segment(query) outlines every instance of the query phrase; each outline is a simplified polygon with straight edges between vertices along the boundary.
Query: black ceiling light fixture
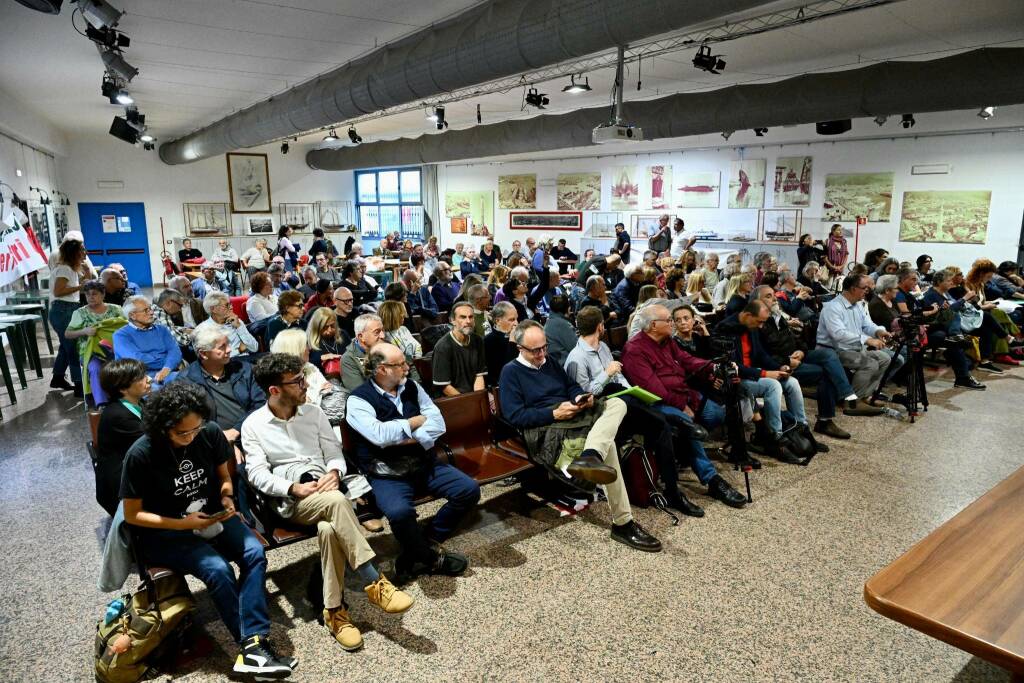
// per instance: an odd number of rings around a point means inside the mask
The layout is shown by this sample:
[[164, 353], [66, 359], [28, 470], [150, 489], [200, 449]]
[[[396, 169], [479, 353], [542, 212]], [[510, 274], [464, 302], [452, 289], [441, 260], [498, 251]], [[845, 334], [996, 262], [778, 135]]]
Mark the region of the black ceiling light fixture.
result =
[[427, 119], [434, 122], [437, 130], [443, 130], [448, 128], [448, 123], [445, 118], [445, 108], [442, 106], [436, 106], [431, 113], [428, 113]]
[[130, 144], [134, 144], [138, 141], [139, 131], [124, 118], [119, 116], [114, 118], [109, 131], [111, 135]]
[[592, 90], [589, 84], [589, 77], [584, 78], [584, 83], [577, 83], [575, 73], [571, 77], [571, 83], [563, 88], [562, 92], [573, 94], [576, 94], [584, 92], [588, 92]]
[[815, 126], [817, 134], [822, 135], [839, 135], [847, 132], [852, 129], [852, 119], [842, 119], [840, 120], [816, 122]]
[[986, 120], [993, 117], [996, 107], [992, 106], [986, 106], [979, 110], [977, 116], [981, 118]]
[[290, 148], [289, 143], [286, 141], [281, 144], [280, 150], [283, 155], [289, 154], [288, 153]]
[[44, 205], [48, 205], [52, 204], [52, 200], [43, 188], [35, 187], [30, 186], [29, 188], [30, 192], [37, 192], [40, 196], [40, 204]]
[[913, 114], [902, 114], [901, 124], [904, 129], [908, 129], [914, 127], [916, 121]]
[[123, 13], [112, 6], [103, 0], [76, 0], [79, 10], [90, 25], [97, 29], [111, 28], [116, 27]]
[[873, 119], [876, 124], [881, 127], [886, 123], [888, 119], [888, 115], [878, 115]]
[[347, 133], [350, 140], [354, 145], [359, 145], [362, 141], [362, 137], [358, 135], [358, 134], [353, 124], [348, 130]]
[[538, 109], [543, 109], [551, 102], [545, 93], [541, 93], [534, 87], [530, 87], [524, 97], [524, 101], [525, 105], [533, 106]]
[[727, 142], [731, 136], [735, 131], [722, 131], [721, 135]]
[[338, 141], [339, 139], [334, 128], [335, 127], [331, 127], [328, 135], [323, 138], [323, 142], [331, 142]]
[[130, 82], [138, 73], [138, 69], [126, 62], [123, 56], [119, 51], [112, 49], [105, 49], [98, 46], [102, 60], [106, 67], [107, 71], [126, 82]]
[[125, 106], [134, 104], [134, 99], [130, 94], [123, 86], [116, 77], [109, 74], [105, 74], [102, 82], [101, 91], [103, 96], [112, 104]]
[[726, 63], [721, 57], [723, 55], [711, 55], [710, 46], [706, 43], [700, 46], [697, 53], [692, 60], [694, 67], [714, 74], [718, 74], [725, 69]]
[[753, 131], [757, 137], [762, 137], [768, 132], [768, 128], [764, 127], [760, 127], [758, 128], [754, 128]]
[[31, 9], [45, 13], [56, 15], [60, 13], [63, 2], [63, 0], [15, 0], [20, 4]]

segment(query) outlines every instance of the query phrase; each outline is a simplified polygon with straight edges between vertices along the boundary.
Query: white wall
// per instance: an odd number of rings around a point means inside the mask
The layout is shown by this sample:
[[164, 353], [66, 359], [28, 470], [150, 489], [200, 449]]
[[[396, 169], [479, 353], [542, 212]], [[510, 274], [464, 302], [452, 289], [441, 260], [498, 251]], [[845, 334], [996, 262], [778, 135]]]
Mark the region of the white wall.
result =
[[[495, 226], [490, 226], [498, 244], [507, 246], [514, 239], [524, 240], [530, 233], [509, 230], [509, 211], [497, 209], [497, 175], [537, 173], [537, 210], [555, 210], [556, 202], [554, 181], [559, 172], [602, 172], [602, 210], [610, 211], [613, 167], [635, 164], [641, 189], [640, 208], [646, 203], [644, 187], [646, 165], [672, 164], [676, 180], [682, 171], [721, 171], [723, 184], [727, 182], [731, 161], [741, 157], [767, 160], [765, 208], [771, 208], [775, 159], [781, 156], [813, 156], [811, 205], [804, 210], [804, 231], [822, 238], [831, 222], [821, 222], [825, 174], [890, 171], [896, 172], [890, 222], [868, 224], [861, 229], [858, 257], [874, 247], [883, 247], [902, 260], [912, 260], [922, 253], [931, 253], [937, 266], [956, 265], [966, 269], [974, 259], [983, 256], [996, 260], [1015, 260], [1024, 212], [1024, 194], [1021, 190], [1021, 161], [1024, 157], [1024, 134], [1008, 132], [890, 140], [826, 141], [807, 144], [757, 146], [647, 154], [549, 160], [441, 165], [438, 171], [439, 204], [443, 212], [445, 192], [463, 190], [493, 190], [495, 194]], [[898, 238], [903, 192], [907, 190], [992, 190], [987, 241], [986, 245], [899, 243]], [[722, 234], [756, 230], [757, 209], [728, 209], [726, 187], [722, 188], [720, 209], [668, 210], [685, 218], [688, 229], [712, 228]], [[451, 246], [457, 241], [477, 244], [483, 239], [451, 234], [447, 216], [438, 221], [442, 245]], [[584, 233], [551, 231], [555, 239], [565, 237], [570, 248], [576, 251], [590, 224], [590, 212], [584, 212]], [[912, 164], [950, 164], [949, 175], [911, 175]], [[656, 214], [663, 211], [622, 212], [622, 221], [629, 227], [631, 213]]]
[[[155, 151], [146, 151], [105, 135], [94, 137], [77, 137], [69, 142], [69, 155], [61, 170], [72, 202], [144, 202], [154, 283], [161, 284], [163, 269], [159, 256], [163, 250], [176, 251], [175, 240], [185, 236], [183, 204], [199, 202], [229, 202], [226, 159], [223, 155], [186, 165], [170, 166], [160, 161]], [[309, 203], [332, 200], [353, 200], [353, 172], [313, 171], [304, 162], [305, 149], [293, 143], [288, 154], [283, 156], [277, 144], [243, 151], [267, 153], [269, 161], [270, 187], [275, 228], [279, 222], [278, 204], [283, 203]], [[251, 245], [254, 238], [246, 236], [243, 213], [233, 215], [234, 243], [242, 241]], [[97, 181], [122, 181], [123, 189], [99, 189]], [[72, 205], [68, 220], [72, 229], [80, 229], [77, 209]], [[311, 237], [304, 235], [297, 240], [306, 248], [311, 242]], [[160, 223], [163, 218], [165, 243], [161, 244]]]

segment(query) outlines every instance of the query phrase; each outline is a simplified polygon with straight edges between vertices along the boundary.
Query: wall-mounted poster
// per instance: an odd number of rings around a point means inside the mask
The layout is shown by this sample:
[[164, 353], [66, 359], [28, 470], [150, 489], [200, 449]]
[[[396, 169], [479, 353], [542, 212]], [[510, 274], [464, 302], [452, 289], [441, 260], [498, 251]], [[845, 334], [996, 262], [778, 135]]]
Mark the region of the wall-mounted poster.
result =
[[868, 222], [886, 222], [890, 220], [894, 173], [890, 172], [876, 173], [846, 174], [827, 174], [825, 181], [825, 198], [821, 221], [830, 222], [854, 222], [858, 216], [865, 217]]
[[612, 168], [611, 205], [612, 210], [634, 210], [638, 207], [639, 187], [636, 175], [636, 168], [632, 166], [622, 166]]
[[468, 218], [465, 216], [456, 216], [454, 217], [450, 217], [450, 226], [452, 234], [468, 234]]
[[314, 210], [314, 205], [311, 203], [283, 203], [279, 206], [280, 216], [280, 225], [287, 226], [291, 228], [294, 232], [304, 232], [313, 228]]
[[571, 173], [569, 174], [558, 174], [556, 186], [557, 208], [561, 211], [577, 211], [592, 210], [596, 211], [601, 209], [601, 173]]
[[245, 225], [247, 232], [251, 235], [269, 235], [272, 237], [278, 233], [274, 226], [274, 216], [245, 216]]
[[672, 180], [672, 167], [667, 165], [647, 166], [647, 181], [650, 192], [652, 210], [665, 209], [669, 209], [671, 204]]
[[766, 159], [745, 159], [732, 161], [728, 187], [729, 193], [728, 209], [763, 208], [765, 187]]
[[229, 218], [229, 205], [225, 203], [185, 203], [183, 206], [186, 231], [187, 236], [201, 237], [228, 236], [232, 234], [231, 225]]
[[675, 192], [676, 208], [718, 208], [720, 204], [720, 172], [699, 172], [679, 173], [675, 181]]
[[621, 222], [621, 214], [617, 212], [595, 212], [591, 214], [590, 236], [593, 238], [615, 238], [615, 234], [614, 227], [616, 223]]
[[774, 207], [806, 207], [810, 205], [812, 157], [778, 157], [775, 166], [774, 191]]
[[536, 197], [537, 179], [536, 174], [524, 174], [520, 175], [498, 175], [498, 209], [536, 209]]
[[991, 191], [908, 191], [903, 193], [903, 201], [899, 240], [906, 242], [924, 242], [986, 244]]
[[266, 154], [244, 153], [227, 153], [227, 160], [230, 204], [232, 213], [272, 213], [271, 203], [268, 158]]
[[802, 231], [802, 209], [763, 209], [758, 212], [758, 227], [757, 240], [762, 241], [797, 244]]
[[67, 210], [65, 206], [53, 206], [54, 235], [56, 240], [56, 244], [60, 244], [64, 239], [68, 231]]
[[49, 254], [51, 250], [50, 239], [49, 219], [46, 206], [38, 202], [29, 202], [28, 209], [29, 224], [45, 253]]
[[509, 215], [510, 229], [517, 230], [525, 230], [548, 231], [552, 230], [569, 231], [582, 231], [582, 212], [562, 211], [549, 212], [535, 211], [511, 211]]
[[[472, 230], [475, 226], [477, 231], [481, 230], [481, 226], [494, 226], [494, 191], [468, 191], [466, 192], [448, 192], [445, 196], [445, 207], [446, 215], [450, 217], [463, 216], [470, 218], [469, 225]], [[483, 234], [474, 230], [473, 234]]]

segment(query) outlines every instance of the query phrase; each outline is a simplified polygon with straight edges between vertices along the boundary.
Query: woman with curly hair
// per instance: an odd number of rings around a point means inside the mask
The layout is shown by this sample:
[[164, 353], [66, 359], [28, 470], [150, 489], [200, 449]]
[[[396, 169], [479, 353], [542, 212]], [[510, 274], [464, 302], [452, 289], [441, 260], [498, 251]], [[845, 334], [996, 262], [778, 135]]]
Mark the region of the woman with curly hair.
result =
[[682, 299], [686, 297], [686, 289], [688, 276], [682, 268], [674, 268], [667, 272], [665, 280], [664, 288], [669, 299]]
[[1013, 333], [1020, 332], [1006, 314], [998, 308], [996, 303], [986, 301], [985, 287], [997, 271], [997, 267], [991, 260], [983, 258], [974, 262], [965, 279], [964, 284], [966, 292], [964, 299], [982, 311], [981, 326], [969, 332], [978, 337], [980, 361], [978, 367], [1000, 375], [1003, 371], [991, 361], [993, 360], [1003, 364], [1016, 366], [1020, 363], [1009, 355], [1010, 344], [1013, 340]]
[[[147, 563], [194, 576], [204, 582], [221, 618], [240, 648], [233, 671], [283, 677], [290, 675], [296, 660], [276, 655], [268, 640], [270, 627], [264, 583], [267, 564], [262, 545], [235, 513], [234, 490], [228, 464], [235, 454], [218, 424], [210, 421], [205, 392], [195, 385], [176, 381], [151, 398], [143, 408], [144, 433], [126, 454], [120, 491], [126, 522], [136, 528], [136, 548]], [[237, 580], [229, 561], [239, 565], [240, 573]]]
[[487, 281], [488, 290], [491, 296], [492, 302], [497, 293], [507, 281], [511, 272], [509, 267], [497, 264], [491, 268]]

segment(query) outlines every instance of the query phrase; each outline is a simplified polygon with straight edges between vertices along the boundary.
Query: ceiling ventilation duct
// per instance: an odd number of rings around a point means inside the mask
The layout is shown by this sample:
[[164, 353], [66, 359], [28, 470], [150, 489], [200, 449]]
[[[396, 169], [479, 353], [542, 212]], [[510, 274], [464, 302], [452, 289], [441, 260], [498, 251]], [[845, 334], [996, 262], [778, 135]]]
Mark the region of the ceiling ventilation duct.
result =
[[346, 65], [160, 147], [160, 159], [169, 164], [185, 163], [313, 130], [387, 108], [436, 97], [447, 92], [511, 76], [599, 52], [766, 4], [763, 0], [652, 0], [640, 3], [630, 0], [489, 0], [449, 20], [418, 31]]
[[[853, 70], [810, 74], [768, 84], [734, 86], [714, 91], [679, 95], [623, 104], [623, 116], [644, 130], [645, 139], [672, 138], [739, 130], [915, 112], [945, 111], [1024, 103], [1024, 48], [989, 48], [929, 61], [907, 62], [885, 62]], [[591, 129], [607, 117], [607, 106], [554, 115], [546, 115], [414, 138], [365, 144], [355, 149], [310, 151], [305, 158], [313, 169], [337, 170], [450, 161], [587, 146], [592, 144]]]

